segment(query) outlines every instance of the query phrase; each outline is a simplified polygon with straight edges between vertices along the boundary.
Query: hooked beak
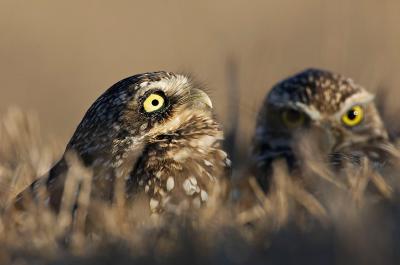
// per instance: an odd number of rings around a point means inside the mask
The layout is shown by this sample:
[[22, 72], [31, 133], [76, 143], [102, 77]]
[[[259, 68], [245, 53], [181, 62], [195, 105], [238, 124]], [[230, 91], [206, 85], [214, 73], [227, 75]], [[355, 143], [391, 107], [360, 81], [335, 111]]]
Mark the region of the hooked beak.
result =
[[320, 150], [324, 150], [329, 153], [334, 152], [339, 148], [340, 148], [341, 143], [340, 139], [342, 138], [341, 133], [333, 128], [331, 124], [322, 122], [320, 123], [316, 123], [312, 131], [313, 131], [313, 136], [311, 137], [315, 137], [315, 142]]
[[195, 89], [191, 89], [191, 97], [193, 100], [193, 102], [203, 104], [207, 106], [212, 109], [213, 107], [212, 102], [210, 98], [207, 93], [202, 90], [194, 88]]

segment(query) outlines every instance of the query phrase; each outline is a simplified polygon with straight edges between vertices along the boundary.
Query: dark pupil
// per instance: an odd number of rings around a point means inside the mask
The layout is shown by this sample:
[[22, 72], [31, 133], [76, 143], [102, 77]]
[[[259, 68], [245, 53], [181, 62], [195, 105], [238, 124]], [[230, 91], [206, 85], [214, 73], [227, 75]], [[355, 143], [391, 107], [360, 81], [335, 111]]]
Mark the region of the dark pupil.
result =
[[154, 106], [158, 106], [159, 105], [159, 101], [157, 99], [153, 99], [155, 100], [152, 100], [151, 104]]
[[301, 117], [301, 115], [298, 111], [290, 110], [288, 111], [287, 112], [287, 113], [286, 117], [288, 121], [293, 123], [299, 121]]
[[349, 110], [351, 111], [348, 111], [347, 115], [350, 120], [354, 120], [358, 114], [357, 111], [353, 110]]

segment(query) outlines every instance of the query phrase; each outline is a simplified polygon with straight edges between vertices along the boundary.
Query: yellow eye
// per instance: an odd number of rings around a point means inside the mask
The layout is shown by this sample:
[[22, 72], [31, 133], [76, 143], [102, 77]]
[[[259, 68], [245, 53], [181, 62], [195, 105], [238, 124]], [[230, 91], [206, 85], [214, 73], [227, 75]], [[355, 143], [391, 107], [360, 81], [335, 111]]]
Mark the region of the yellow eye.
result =
[[304, 124], [305, 119], [305, 115], [301, 112], [294, 110], [285, 110], [282, 114], [282, 119], [285, 125], [289, 128], [295, 128], [300, 126]]
[[360, 124], [363, 119], [364, 115], [364, 111], [362, 107], [358, 105], [354, 106], [345, 113], [342, 117], [342, 122], [346, 125], [352, 127], [357, 125]]
[[149, 113], [156, 111], [162, 108], [164, 105], [165, 100], [164, 99], [161, 95], [157, 94], [150, 94], [145, 100], [143, 103], [143, 107], [146, 112]]

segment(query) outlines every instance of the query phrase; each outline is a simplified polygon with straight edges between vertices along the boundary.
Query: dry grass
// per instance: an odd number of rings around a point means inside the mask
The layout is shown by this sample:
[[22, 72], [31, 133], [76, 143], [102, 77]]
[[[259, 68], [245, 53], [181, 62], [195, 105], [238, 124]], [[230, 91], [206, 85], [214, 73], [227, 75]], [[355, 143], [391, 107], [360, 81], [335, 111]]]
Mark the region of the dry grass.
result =
[[[313, 160], [311, 155], [307, 162], [308, 177], [301, 184], [289, 176], [284, 164], [279, 161], [275, 164], [275, 179], [271, 193], [267, 198], [254, 181], [250, 178], [246, 187], [251, 195], [251, 205], [244, 208], [233, 202], [222, 203], [211, 198], [209, 206], [196, 213], [183, 213], [179, 215], [149, 216], [146, 198], [140, 198], [131, 205], [117, 199], [113, 204], [89, 200], [87, 195], [90, 190], [90, 171], [81, 167], [79, 161], [74, 161], [64, 197], [62, 210], [57, 217], [41, 203], [33, 203], [25, 213], [6, 211], [7, 202], [30, 181], [45, 172], [54, 161], [60, 150], [57, 146], [41, 139], [37, 119], [13, 108], [1, 118], [0, 136], [2, 147], [0, 154], [1, 194], [2, 208], [0, 219], [0, 264], [243, 264], [397, 264], [400, 259], [398, 243], [400, 236], [398, 225], [400, 214], [397, 195], [397, 186], [400, 182], [395, 171], [390, 183], [378, 175], [364, 162], [360, 168], [347, 170], [343, 176], [334, 175], [318, 161]], [[72, 219], [73, 195], [77, 181], [83, 182], [82, 191], [78, 199], [81, 206]]]
[[[400, 84], [400, 52], [399, 1], [347, 1], [291, 0], [269, 1], [210, 0], [194, 1], [169, 0], [151, 1], [61, 1], [44, 0], [40, 1], [2, 1], [0, 11], [0, 29], [3, 37], [0, 43], [0, 92], [0, 190], [0, 264], [261, 264], [400, 264], [398, 190], [400, 183], [396, 169], [383, 178], [371, 171], [367, 162], [359, 171], [349, 171], [341, 177], [333, 174], [311, 155], [306, 153], [309, 176], [301, 186], [289, 177], [284, 165], [277, 163], [275, 173], [277, 178], [270, 196], [266, 198], [253, 179], [245, 183], [242, 192], [252, 204], [244, 210], [237, 205], [213, 203], [200, 213], [156, 218], [147, 216], [147, 204], [143, 199], [128, 207], [120, 200], [111, 206], [100, 202], [90, 202], [83, 192], [79, 199], [82, 206], [74, 219], [70, 217], [71, 192], [66, 192], [62, 213], [57, 217], [41, 205], [32, 204], [28, 212], [19, 215], [5, 212], [5, 208], [14, 196], [34, 179], [44, 174], [59, 157], [68, 139], [90, 103], [115, 81], [135, 73], [158, 70], [193, 72], [210, 90], [218, 116], [227, 128], [241, 128], [227, 134], [229, 142], [241, 141], [241, 146], [228, 145], [233, 153], [234, 177], [239, 179], [245, 167], [246, 153], [258, 107], [270, 87], [278, 80], [310, 66], [326, 68], [352, 77], [372, 91], [378, 90], [387, 123], [393, 133], [399, 134], [397, 88]], [[77, 180], [85, 182], [86, 192], [90, 189], [90, 173], [76, 162], [67, 188], [73, 190]], [[4, 112], [12, 104], [37, 111], [40, 117], [14, 109]], [[42, 136], [54, 134], [57, 141]], [[390, 89], [385, 95], [382, 84]]]

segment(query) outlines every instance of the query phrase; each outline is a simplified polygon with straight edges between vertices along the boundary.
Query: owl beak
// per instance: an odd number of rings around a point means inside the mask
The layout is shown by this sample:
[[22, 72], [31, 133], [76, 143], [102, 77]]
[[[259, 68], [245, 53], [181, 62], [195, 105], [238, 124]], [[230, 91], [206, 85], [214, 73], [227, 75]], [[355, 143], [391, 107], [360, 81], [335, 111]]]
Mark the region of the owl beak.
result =
[[324, 128], [327, 135], [329, 135], [330, 140], [331, 139], [330, 143], [331, 149], [330, 147], [331, 152], [336, 152], [338, 151], [347, 145], [348, 144], [342, 140], [344, 140], [346, 136], [344, 131], [339, 127], [331, 124], [325, 124]]
[[331, 152], [335, 149], [338, 143], [338, 138], [336, 134], [334, 133], [332, 128], [330, 124], [322, 122], [323, 123], [316, 124], [314, 132], [315, 132], [315, 139], [317, 139], [318, 145], [324, 150]]
[[206, 93], [202, 90], [194, 88], [195, 89], [191, 89], [191, 96], [192, 100], [196, 103], [201, 103], [209, 107], [209, 108], [213, 108], [212, 102], [210, 98], [207, 93]]

